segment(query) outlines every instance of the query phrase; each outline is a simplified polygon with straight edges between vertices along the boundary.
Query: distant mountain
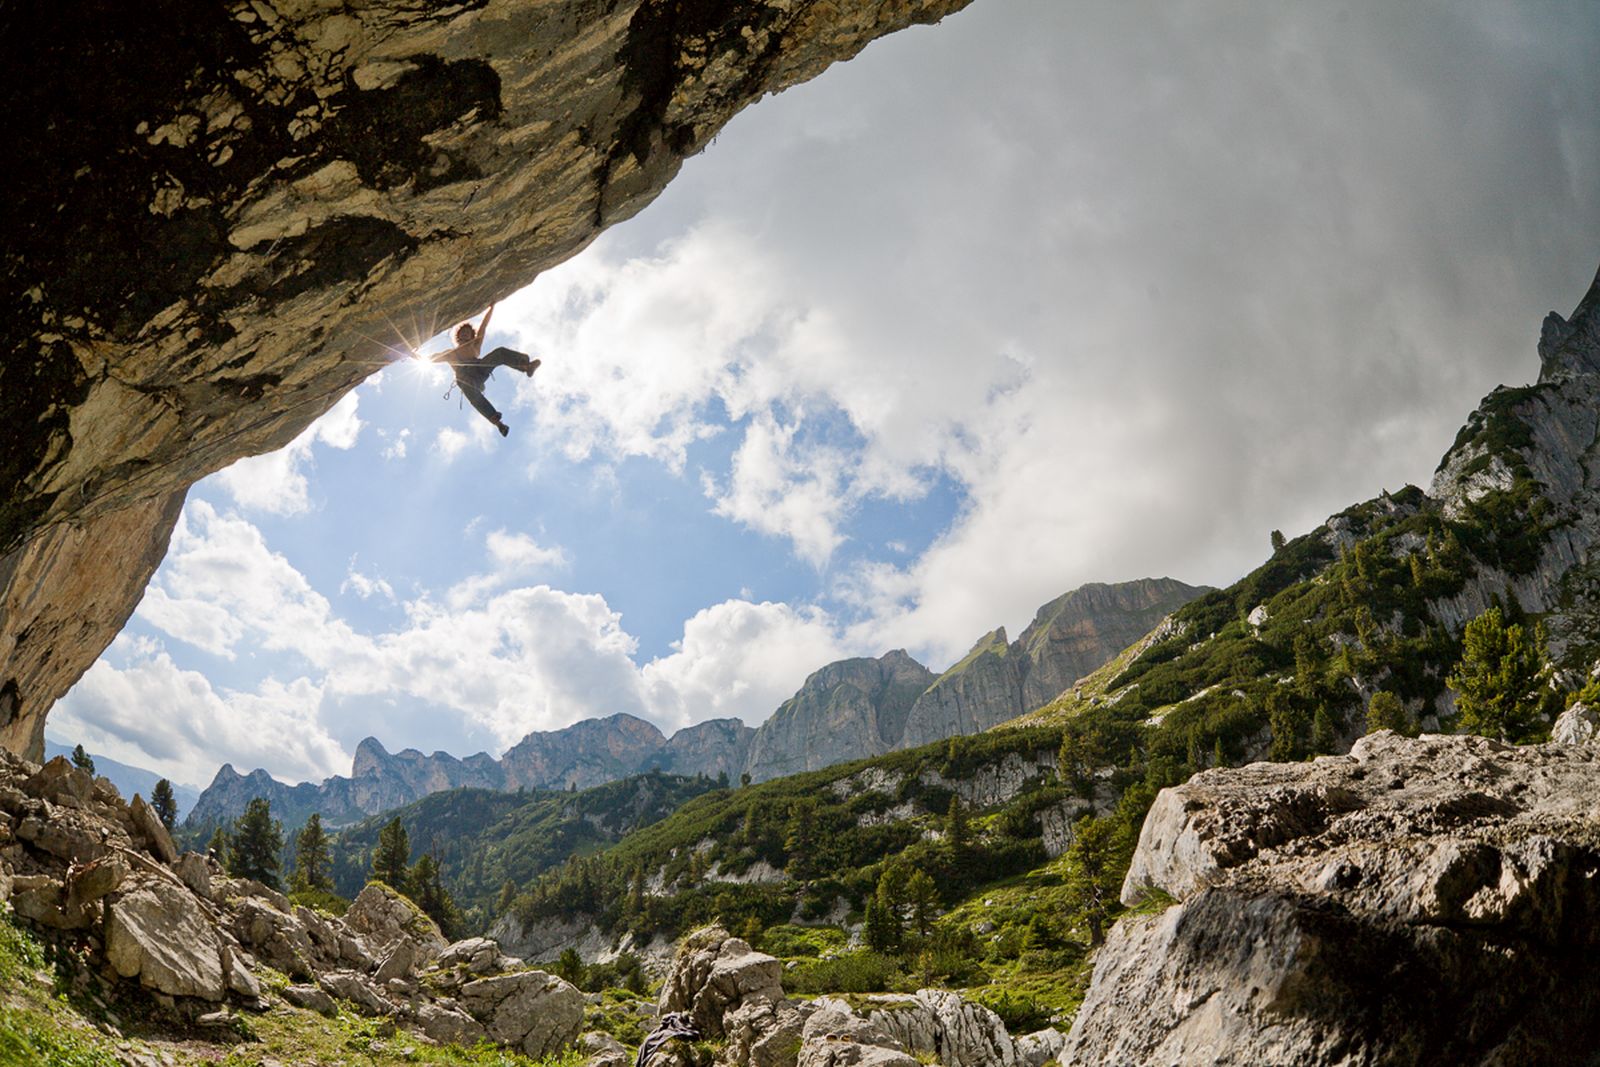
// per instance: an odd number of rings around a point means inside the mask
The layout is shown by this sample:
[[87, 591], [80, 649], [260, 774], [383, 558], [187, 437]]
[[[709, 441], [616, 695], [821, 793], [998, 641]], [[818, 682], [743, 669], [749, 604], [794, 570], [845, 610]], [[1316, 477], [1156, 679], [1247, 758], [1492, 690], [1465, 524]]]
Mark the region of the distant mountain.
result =
[[944, 673], [918, 697], [894, 748], [912, 748], [951, 736], [977, 733], [1048, 703], [1149, 632], [1167, 615], [1211, 590], [1162, 577], [1115, 584], [1089, 583], [1044, 605], [1014, 643], [1007, 643], [1004, 627], [985, 635], [963, 659]]
[[244, 775], [225, 764], [199, 798], [185, 824], [192, 831], [237, 819], [252, 798], [265, 797], [286, 827], [296, 827], [315, 811], [331, 826], [347, 825], [441, 791], [470, 788], [500, 791], [585, 789], [651, 770], [715, 779], [724, 772], [737, 781], [754, 730], [735, 719], [711, 720], [677, 732], [669, 740], [651, 723], [625, 713], [602, 719], [584, 720], [560, 730], [530, 733], [498, 759], [481, 752], [462, 759], [441, 751], [428, 755], [411, 748], [392, 754], [375, 738], [366, 738], [357, 746], [350, 777], [334, 776], [317, 783], [284, 784], [259, 769]]
[[189, 823], [196, 828], [238, 817], [252, 796], [265, 796], [287, 826], [296, 826], [315, 810], [331, 825], [343, 825], [448, 789], [584, 789], [651, 770], [694, 777], [765, 780], [984, 730], [1044, 705], [1155, 627], [1163, 617], [1209, 590], [1166, 578], [1083, 586], [1045, 604], [1014, 644], [1002, 628], [985, 635], [961, 661], [939, 676], [899, 649], [878, 658], [845, 659], [820, 668], [756, 730], [735, 719], [710, 720], [665, 736], [654, 725], [626, 713], [582, 721], [560, 730], [530, 733], [497, 760], [483, 752], [461, 759], [447, 753], [389, 752], [373, 737], [360, 742], [350, 776], [288, 787], [260, 771], [244, 775], [225, 765], [197, 803]]
[[[148, 800], [156, 783], [165, 776], [145, 769], [124, 764], [105, 756], [91, 752], [97, 775], [109, 779], [127, 801], [136, 793]], [[194, 807], [200, 795], [200, 790], [195, 786], [171, 782], [180, 820]], [[46, 760], [59, 756], [70, 757], [73, 747], [46, 740], [45, 755]]]

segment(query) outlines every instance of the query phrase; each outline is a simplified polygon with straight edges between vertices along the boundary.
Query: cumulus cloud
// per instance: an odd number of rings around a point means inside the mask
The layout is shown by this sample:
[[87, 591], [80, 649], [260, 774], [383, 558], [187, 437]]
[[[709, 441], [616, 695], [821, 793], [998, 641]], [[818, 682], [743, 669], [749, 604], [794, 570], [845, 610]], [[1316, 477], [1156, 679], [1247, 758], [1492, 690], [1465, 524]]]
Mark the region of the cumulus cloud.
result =
[[147, 642], [137, 646], [125, 642], [121, 649], [132, 661], [117, 669], [104, 659], [97, 662], [52, 712], [52, 725], [113, 758], [147, 767], [180, 782], [207, 783], [221, 762], [231, 762], [242, 771], [264, 766], [285, 781], [318, 780], [332, 774], [348, 772], [350, 756], [329, 734], [319, 717], [322, 689], [304, 677], [285, 684], [269, 678], [252, 693], [216, 689], [203, 674], [179, 668], [160, 645]]
[[[453, 586], [446, 595], [447, 602], [452, 608], [459, 609], [477, 602], [487, 595], [518, 581], [546, 571], [566, 566], [569, 561], [561, 547], [542, 546], [527, 534], [497, 529], [486, 535], [485, 542], [491, 568], [488, 572], [471, 576]], [[476, 528], [476, 520], [468, 525], [468, 534]]]
[[876, 654], [863, 648], [846, 646], [829, 616], [817, 607], [798, 608], [782, 603], [730, 600], [701, 610], [685, 621], [682, 639], [674, 643], [674, 652], [644, 665], [641, 674], [651, 712], [659, 723], [681, 726], [710, 718], [740, 717], [751, 723], [759, 722], [796, 691], [807, 675], [827, 663], [851, 654]]
[[313, 450], [317, 444], [348, 451], [357, 444], [363, 424], [358, 414], [359, 395], [351, 390], [287, 446], [272, 453], [241, 459], [213, 477], [239, 506], [250, 510], [280, 515], [296, 515], [308, 511], [311, 506], [306, 468], [314, 463]]

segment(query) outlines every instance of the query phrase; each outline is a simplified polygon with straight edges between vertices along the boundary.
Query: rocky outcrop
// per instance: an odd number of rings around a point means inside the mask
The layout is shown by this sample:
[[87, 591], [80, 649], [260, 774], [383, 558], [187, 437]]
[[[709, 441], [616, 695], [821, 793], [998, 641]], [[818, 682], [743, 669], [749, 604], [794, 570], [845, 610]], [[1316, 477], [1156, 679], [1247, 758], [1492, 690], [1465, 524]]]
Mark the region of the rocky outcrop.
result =
[[[1132, 905], [1156, 888], [1179, 901], [1159, 915], [1126, 918], [1110, 934], [1061, 1061], [1065, 1064], [1201, 1062], [1228, 1064], [1567, 1063], [1572, 1050], [1600, 1045], [1600, 887], [1600, 819], [1593, 804], [1600, 750], [1554, 745], [1517, 748], [1478, 737], [1429, 735], [1413, 741], [1385, 731], [1360, 739], [1348, 756], [1207, 772], [1159, 796], [1144, 826], [1122, 896]], [[1438, 1011], [1438, 990], [1449, 990], [1450, 1011]]]
[[561, 730], [530, 733], [505, 753], [501, 760], [506, 788], [587, 788], [640, 772], [662, 749], [666, 740], [655, 726], [632, 715], [618, 714], [606, 718], [583, 720]]
[[700, 775], [715, 779], [725, 775], [730, 783], [736, 783], [747, 766], [751, 744], [756, 731], [738, 719], [729, 718], [704, 721], [677, 731], [669, 738], [655, 759], [655, 765], [665, 772], [689, 776]]
[[264, 964], [291, 977], [280, 998], [289, 1006], [334, 1015], [340, 1001], [356, 1011], [411, 1028], [430, 1039], [473, 1045], [485, 1039], [539, 1058], [558, 1052], [577, 1039], [583, 1014], [583, 995], [561, 979], [530, 969], [483, 938], [446, 945], [435, 924], [408, 901], [383, 886], [368, 886], [340, 919], [291, 904], [282, 893], [251, 879], [226, 877], [211, 861], [192, 853], [171, 856], [171, 843], [147, 806], [125, 804], [105, 779], [95, 780], [60, 758], [41, 768], [0, 750], [0, 904], [58, 941], [63, 967], [80, 960], [83, 970], [74, 982], [105, 981], [100, 991], [114, 1003], [121, 998], [117, 979], [137, 986], [138, 1011], [173, 1013], [177, 1024], [206, 1026], [232, 1018], [224, 1002], [260, 1011], [272, 999], [254, 973]]
[[800, 1045], [804, 1020], [800, 1009], [785, 998], [781, 983], [782, 964], [774, 957], [754, 951], [745, 941], [730, 936], [717, 926], [690, 933], [684, 940], [658, 998], [658, 1015], [679, 1011], [688, 1014], [703, 1037], [723, 1040], [724, 1050], [717, 1062], [735, 1067], [793, 1067]]
[[883, 753], [897, 745], [910, 707], [934, 679], [932, 672], [898, 649], [876, 659], [859, 658], [833, 662], [810, 675], [795, 695], [778, 708], [757, 730], [751, 742], [746, 770], [756, 782], [825, 767], [837, 763]]
[[1163, 577], [1114, 584], [1088, 583], [1044, 605], [1015, 642], [1008, 643], [1004, 627], [981, 637], [968, 654], [933, 683], [910, 710], [896, 748], [916, 747], [952, 736], [980, 732], [1042, 706], [1150, 632], [1168, 614], [1208, 590]]
[[1536, 385], [1495, 389], [1472, 415], [1436, 471], [1427, 494], [1447, 518], [1511, 526], [1502, 533], [1493, 558], [1481, 560], [1460, 591], [1429, 604], [1435, 619], [1454, 633], [1491, 605], [1513, 599], [1527, 612], [1544, 615], [1554, 655], [1587, 666], [1600, 649], [1600, 559], [1594, 551], [1600, 543], [1600, 387], [1600, 280], [1598, 276], [1568, 322], [1553, 312], [1547, 319], [1539, 344], [1540, 372]]
[[488, 0], [463, 7], [256, 4], [188, 12], [180, 35], [144, 10], [68, 3], [30, 6], [8, 28], [17, 39], [61, 43], [25, 52], [6, 67], [14, 156], [0, 183], [5, 215], [4, 323], [0, 333], [0, 485], [0, 691], [6, 692], [5, 746], [37, 756], [48, 706], [104, 649], [140, 596], [187, 485], [241, 457], [280, 448], [408, 343], [394, 323], [450, 324], [521, 287], [642, 207], [744, 106], [852, 56], [875, 37], [958, 10], [967, 0], [871, 0], [813, 5], [767, 0], [688, 5], [645, 0], [591, 6]]

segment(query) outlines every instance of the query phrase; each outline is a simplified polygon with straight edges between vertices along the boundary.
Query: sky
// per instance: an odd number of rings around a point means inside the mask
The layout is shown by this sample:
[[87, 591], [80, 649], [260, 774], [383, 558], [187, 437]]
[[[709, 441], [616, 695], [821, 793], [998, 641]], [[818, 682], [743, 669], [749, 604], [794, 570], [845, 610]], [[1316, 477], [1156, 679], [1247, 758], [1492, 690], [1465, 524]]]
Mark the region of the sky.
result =
[[280, 453], [244, 460], [193, 487], [165, 561], [125, 631], [50, 715], [50, 737], [203, 786], [224, 761], [293, 781], [347, 773], [355, 745], [370, 733], [389, 748], [499, 753], [530, 731], [626, 711], [671, 730], [726, 715], [757, 725], [827, 661], [903, 648], [937, 671], [1002, 623], [1014, 638], [1041, 604], [1082, 583], [1160, 576], [1223, 586], [1265, 559], [1270, 530], [1299, 535], [1349, 504], [1428, 478], [1466, 416], [1495, 385], [1533, 381], [1540, 320], [1573, 309], [1600, 262], [1600, 6], [1588, 3], [1241, 4], [979, 0], [936, 27], [912, 28], [739, 115], [650, 207], [499, 305], [488, 338], [542, 358], [534, 378], [498, 370], [487, 391], [512, 428], [505, 440], [459, 400], [442, 368], [406, 361], [377, 372]]

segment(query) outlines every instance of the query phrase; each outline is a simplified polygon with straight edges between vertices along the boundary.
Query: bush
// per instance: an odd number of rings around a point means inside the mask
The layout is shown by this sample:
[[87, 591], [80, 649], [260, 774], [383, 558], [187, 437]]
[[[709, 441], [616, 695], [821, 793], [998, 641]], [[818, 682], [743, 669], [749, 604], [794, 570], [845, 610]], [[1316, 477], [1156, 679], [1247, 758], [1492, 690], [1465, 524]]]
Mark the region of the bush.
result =
[[894, 959], [870, 950], [860, 950], [817, 962], [800, 964], [785, 977], [785, 986], [793, 993], [816, 995], [827, 993], [869, 993], [892, 991], [900, 976]]

